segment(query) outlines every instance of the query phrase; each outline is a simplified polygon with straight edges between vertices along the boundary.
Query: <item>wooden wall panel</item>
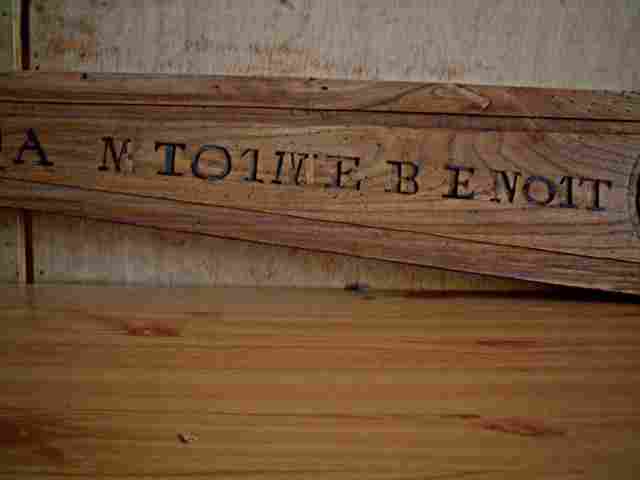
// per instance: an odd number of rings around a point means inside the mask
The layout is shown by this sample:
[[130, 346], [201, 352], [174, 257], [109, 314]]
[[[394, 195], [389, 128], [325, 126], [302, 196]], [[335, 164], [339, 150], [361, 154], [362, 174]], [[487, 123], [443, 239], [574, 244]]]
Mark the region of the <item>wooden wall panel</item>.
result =
[[445, 0], [337, 0], [319, 2], [311, 0], [241, 0], [212, 2], [205, 0], [143, 0], [133, 3], [127, 0], [34, 0], [33, 20], [34, 30], [33, 61], [44, 69], [79, 69], [93, 71], [291, 76], [375, 80], [449, 81], [469, 83], [628, 90], [640, 88], [637, 59], [640, 54], [640, 4], [634, 0], [566, 0], [536, 3], [526, 0], [467, 0], [458, 3]]
[[535, 284], [393, 263], [331, 254], [188, 234], [43, 213], [33, 215], [33, 227], [36, 241], [34, 247], [34, 278], [37, 283], [68, 283], [141, 285], [156, 286], [264, 286], [331, 287], [342, 288], [357, 285], [380, 289], [506, 290], [529, 290], [543, 287]]
[[[210, 2], [190, 0], [171, 1], [147, 0], [133, 3], [122, 0], [33, 0], [31, 15], [31, 67], [48, 71], [63, 70], [116, 72], [221, 74], [430, 81], [585, 88], [638, 89], [640, 77], [634, 63], [640, 43], [640, 9], [635, 1], [569, 0], [540, 4], [523, 1], [475, 0], [458, 4], [436, 0], [314, 2], [307, 0]], [[164, 284], [262, 284], [342, 285], [355, 279], [386, 288], [526, 288], [527, 284], [334, 256], [303, 254], [314, 267], [308, 271], [293, 260], [287, 249], [221, 240], [206, 241], [196, 236], [145, 231], [131, 227], [67, 219], [58, 224], [38, 216], [34, 223], [37, 280]], [[129, 257], [120, 246], [143, 236], [146, 244]], [[212, 275], [206, 265], [225, 265], [233, 257], [236, 268]], [[100, 251], [109, 262], [91, 260], [78, 246], [86, 244], [86, 251]], [[190, 249], [209, 251], [204, 265], [202, 252], [191, 253]], [[135, 259], [151, 253], [157, 261]], [[110, 244], [99, 241], [102, 234], [109, 236]], [[64, 235], [51, 245], [52, 234]], [[190, 248], [176, 247], [185, 241]]]

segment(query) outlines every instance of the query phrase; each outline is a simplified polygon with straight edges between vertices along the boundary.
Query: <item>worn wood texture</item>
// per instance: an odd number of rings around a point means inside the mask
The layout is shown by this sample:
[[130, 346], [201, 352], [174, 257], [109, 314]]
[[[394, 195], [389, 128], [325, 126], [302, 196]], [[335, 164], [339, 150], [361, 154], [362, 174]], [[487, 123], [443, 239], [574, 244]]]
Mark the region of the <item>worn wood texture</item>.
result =
[[[23, 282], [26, 264], [24, 253], [24, 237], [22, 233], [22, 217], [19, 210], [0, 208], [0, 282]], [[0, 73], [12, 72], [17, 69], [20, 56], [19, 51], [19, 2], [15, 0], [2, 0], [0, 4]]]
[[[638, 208], [636, 202], [640, 135], [605, 135], [600, 122], [586, 128], [563, 122], [535, 124], [527, 131], [520, 131], [507, 120], [483, 123], [473, 119], [420, 117], [416, 126], [407, 117], [345, 114], [308, 111], [293, 116], [289, 110], [176, 108], [172, 107], [23, 104], [0, 104], [4, 162], [0, 177], [116, 192], [380, 228], [442, 235], [450, 238], [638, 262]], [[205, 144], [222, 145], [230, 151], [232, 171], [222, 182], [204, 181], [193, 174], [191, 160]], [[12, 159], [25, 141], [25, 133], [30, 128], [37, 132], [53, 166], [14, 165]], [[388, 161], [411, 162], [418, 174], [419, 191], [412, 195], [390, 193], [395, 177]], [[113, 135], [117, 140], [132, 139], [118, 174], [110, 163], [101, 170], [105, 154], [104, 135]], [[157, 140], [186, 143], [185, 153], [176, 156], [176, 177], [162, 175], [164, 152], [155, 150]], [[293, 151], [307, 156], [297, 179], [288, 163], [278, 177], [278, 151]], [[460, 195], [476, 192], [473, 201], [447, 198], [452, 185], [450, 164], [476, 170], [461, 173]], [[335, 182], [337, 159], [345, 159], [344, 170], [355, 169], [353, 157], [360, 160], [356, 173], [343, 177], [343, 188], [326, 188]], [[245, 181], [250, 174], [250, 157], [245, 154], [253, 148], [261, 153], [256, 175], [263, 183]], [[223, 168], [221, 153], [209, 154], [210, 167], [201, 167], [206, 175], [219, 175]], [[540, 180], [537, 192], [526, 191], [526, 181], [542, 176], [555, 182], [553, 193]], [[573, 178], [573, 208], [562, 208], [568, 200], [561, 187], [564, 176]], [[581, 177], [611, 182], [598, 188], [600, 211], [594, 211], [594, 182], [579, 184]], [[510, 202], [506, 183], [516, 182], [514, 198]], [[495, 177], [494, 171], [507, 171], [507, 180]], [[402, 189], [409, 192], [417, 187], [403, 184]], [[357, 181], [363, 181], [361, 190], [353, 189]], [[550, 205], [539, 205], [553, 194]], [[626, 134], [630, 124], [621, 124]], [[279, 177], [283, 185], [273, 184]], [[404, 175], [412, 174], [408, 166]]]
[[[443, 115], [357, 111], [325, 111], [275, 108], [120, 104], [103, 105], [79, 93], [78, 100], [62, 104], [46, 102], [27, 83], [21, 91], [15, 82], [14, 100], [0, 103], [3, 156], [0, 177], [7, 179], [2, 201], [5, 206], [33, 206], [53, 211], [290, 246], [315, 248], [322, 250], [517, 278], [636, 292], [640, 266], [638, 194], [640, 146], [640, 122]], [[45, 157], [19, 154], [37, 135], [50, 166], [38, 165]], [[160, 142], [184, 143], [169, 168]], [[181, 213], [181, 219], [162, 218], [157, 211], [142, 213], [140, 205]], [[545, 253], [561, 262], [554, 268], [543, 268]], [[232, 217], [215, 226], [213, 220], [226, 212]], [[111, 160], [105, 137], [115, 137]], [[417, 247], [399, 242], [419, 242], [424, 251], [419, 256]], [[128, 147], [116, 163], [123, 140]], [[101, 79], [93, 79], [96, 91], [101, 91]], [[81, 189], [50, 189], [50, 184]], [[301, 228], [295, 233], [284, 231], [296, 224]], [[359, 246], [343, 232], [364, 242]], [[404, 173], [392, 169], [403, 163]], [[207, 219], [195, 219], [196, 210]], [[425, 246], [434, 245], [442, 256]], [[479, 248], [484, 254], [471, 259]], [[384, 83], [372, 89], [384, 91]]]
[[35, 67], [45, 70], [73, 70], [140, 73], [181, 73], [267, 76], [287, 76], [371, 80], [444, 81], [480, 84], [517, 85], [592, 89], [639, 90], [640, 78], [636, 63], [640, 50], [640, 8], [635, 0], [564, 0], [556, 2], [532, 2], [525, 0], [470, 0], [454, 3], [443, 0], [386, 0], [313, 2], [308, 0], [237, 0], [230, 2], [144, 0], [133, 4], [125, 0], [33, 0], [32, 21], [34, 31], [32, 61]]
[[20, 61], [19, 22], [19, 17], [20, 9], [18, 0], [2, 0], [0, 3], [0, 72], [9, 72], [17, 70], [19, 59]]
[[640, 92], [628, 91], [624, 92], [465, 85], [450, 83], [384, 82], [316, 79], [231, 77], [217, 76], [157, 75], [130, 75], [107, 73], [51, 73], [43, 75], [33, 71], [1, 76], [0, 100], [56, 103], [129, 104], [194, 106], [260, 107], [325, 110], [349, 110], [381, 112], [467, 114], [490, 116], [573, 118], [607, 120], [640, 120]]
[[20, 255], [25, 250], [21, 248], [21, 239], [23, 238], [21, 234], [19, 210], [6, 208], [0, 208], [0, 281], [5, 283], [12, 282], [18, 282], [23, 279], [22, 272], [24, 272], [24, 257]]
[[484, 290], [499, 291], [543, 289], [542, 285], [483, 276], [322, 252], [191, 234], [53, 214], [36, 212], [33, 216], [33, 229], [37, 240], [34, 245], [34, 280], [38, 283], [70, 283], [163, 286], [239, 286], [320, 287], [425, 290]]
[[636, 479], [640, 468], [640, 306], [621, 299], [562, 300], [527, 296], [413, 295], [314, 290], [65, 288], [43, 286], [15, 288], [0, 288], [0, 345], [1, 425], [0, 475], [4, 478], [216, 478], [407, 478]]
[[640, 264], [607, 258], [599, 258], [520, 247], [498, 245], [452, 238], [444, 236], [337, 223], [228, 208], [179, 202], [149, 197], [120, 194], [12, 180], [0, 180], [1, 191], [0, 204], [50, 212], [62, 212], [71, 215], [187, 232], [194, 232], [223, 237], [329, 252], [494, 275], [561, 285], [591, 288], [640, 294]]
[[[319, 106], [353, 105], [352, 95], [362, 108], [364, 98], [380, 103], [381, 97], [364, 84], [351, 83], [347, 93], [343, 83], [308, 81], [310, 77], [341, 79], [417, 81], [421, 82], [446, 81], [461, 83], [637, 90], [640, 82], [633, 61], [637, 56], [637, 6], [632, 1], [592, 2], [567, 1], [537, 5], [526, 2], [473, 1], [456, 4], [428, 1], [309, 2], [305, 1], [168, 2], [147, 0], [143, 2], [62, 0], [33, 0], [31, 15], [31, 66], [39, 71], [64, 71], [243, 75], [300, 76], [299, 89], [277, 97], [278, 101]], [[427, 110], [436, 98], [438, 106], [451, 105], [450, 97], [467, 100], [452, 104], [467, 111], [496, 111], [497, 106], [509, 114], [532, 113], [542, 105], [558, 114], [630, 115], [637, 111], [633, 91], [621, 104], [608, 94], [591, 96], [593, 104], [582, 100], [561, 102], [536, 102], [534, 97], [516, 96], [519, 105], [507, 98], [477, 96], [473, 88], [452, 85], [430, 90], [422, 85], [421, 90], [376, 108], [406, 108], [414, 103]], [[45, 272], [61, 272], [60, 258], [72, 258], [81, 275], [70, 269], [63, 277], [67, 279], [104, 278], [105, 270], [92, 271], [90, 258], [79, 264], [77, 249], [64, 248], [85, 241], [97, 245], [98, 238], [80, 234], [86, 228], [83, 220], [65, 234], [73, 238], [55, 243], [61, 247], [55, 250], [42, 243], [36, 218], [35, 240]], [[160, 272], [150, 265], [137, 275], [104, 244], [101, 251], [112, 259], [113, 280], [148, 281], [152, 272], [164, 278], [171, 277], [170, 252], [185, 236], [147, 232], [149, 247], [167, 269]], [[465, 282], [477, 289], [478, 279], [424, 268], [416, 270], [415, 288], [441, 287], [443, 275], [457, 287]], [[291, 262], [286, 249], [260, 247], [261, 256], [253, 258], [253, 272], [269, 272], [273, 263], [286, 270]], [[226, 264], [225, 258], [236, 258], [236, 251], [253, 247], [227, 240], [208, 255], [211, 263]], [[94, 224], [109, 232], [122, 230], [122, 243], [139, 234], [134, 227]], [[186, 249], [180, 255], [198, 278], [210, 278]], [[249, 82], [245, 78], [215, 100], [233, 103], [237, 90]], [[261, 88], [254, 90], [253, 104], [264, 100], [262, 93], [271, 83], [255, 79]], [[64, 78], [78, 92], [91, 86], [68, 74]], [[235, 276], [239, 284], [245, 284], [248, 271], [238, 268], [225, 274]], [[177, 84], [184, 102], [194, 93], [183, 80]], [[330, 263], [317, 262], [324, 279], [335, 274]], [[306, 275], [291, 276], [292, 285], [307, 283]], [[397, 84], [395, 93], [405, 93], [415, 85]], [[487, 289], [503, 287], [486, 277]], [[402, 270], [395, 270], [391, 278], [402, 278]], [[152, 84], [142, 82], [145, 94]], [[349, 263], [350, 259], [336, 257], [336, 261]], [[291, 263], [291, 272], [298, 271], [298, 265]], [[65, 84], [57, 83], [58, 96]], [[355, 259], [353, 269], [359, 269], [360, 261]], [[258, 281], [270, 282], [268, 274]]]

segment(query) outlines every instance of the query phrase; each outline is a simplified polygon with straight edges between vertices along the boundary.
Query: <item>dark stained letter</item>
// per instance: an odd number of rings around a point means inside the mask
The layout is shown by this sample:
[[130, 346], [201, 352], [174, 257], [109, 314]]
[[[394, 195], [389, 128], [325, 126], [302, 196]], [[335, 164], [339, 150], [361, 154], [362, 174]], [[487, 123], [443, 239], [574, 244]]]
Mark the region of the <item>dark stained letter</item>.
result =
[[[419, 168], [417, 164], [411, 162], [387, 161], [386, 163], [392, 166], [395, 173], [395, 182], [391, 189], [386, 189], [384, 191], [402, 194], [416, 194], [419, 190], [419, 186], [416, 179], [419, 173]], [[404, 170], [404, 167], [411, 168], [411, 173], [407, 175]], [[406, 190], [402, 187], [405, 183], [409, 185]]]
[[[475, 192], [462, 193], [458, 192], [460, 187], [467, 189], [469, 188], [469, 178], [474, 174], [475, 170], [474, 168], [459, 166], [447, 165], [446, 169], [452, 172], [450, 178], [450, 185], [449, 192], [443, 196], [443, 198], [458, 199], [465, 199], [469, 200], [474, 198]], [[470, 177], [465, 180], [460, 182], [460, 172], [468, 172]]]
[[577, 208], [574, 202], [573, 193], [573, 186], [574, 178], [569, 176], [565, 176], [561, 179], [560, 184], [562, 185], [566, 183], [566, 197], [565, 201], [561, 202], [559, 206], [563, 208]]
[[164, 170], [158, 172], [159, 175], [168, 176], [181, 176], [184, 174], [175, 172], [175, 161], [176, 149], [178, 148], [185, 151], [186, 147], [186, 144], [180, 143], [175, 143], [155, 142], [155, 151], [157, 151], [162, 147], [166, 147], [165, 151]]
[[490, 198], [492, 202], [500, 203], [501, 201], [498, 195], [498, 178], [501, 177], [504, 187], [506, 191], [509, 203], [513, 203], [517, 189], [518, 180], [521, 174], [518, 172], [514, 172], [514, 176], [512, 184], [510, 183], [508, 173], [505, 171], [492, 171], [494, 175], [494, 198]]
[[243, 178], [243, 181], [253, 183], [264, 183], [264, 181], [257, 178], [258, 173], [259, 151], [258, 149], [248, 149], [243, 152], [242, 157], [243, 158], [249, 154], [252, 154], [251, 162], [249, 168], [249, 172], [248, 176]]
[[108, 171], [109, 167], [107, 165], [107, 154], [111, 152], [112, 159], [115, 166], [116, 172], [121, 172], [121, 163], [123, 159], [125, 159], [128, 154], [127, 146], [131, 141], [130, 139], [126, 139], [122, 144], [120, 153], [117, 157], [116, 153], [115, 142], [113, 137], [103, 137], [102, 140], [105, 144], [105, 146], [102, 165], [98, 167], [98, 171]]
[[53, 166], [53, 163], [49, 161], [45, 152], [40, 143], [35, 131], [31, 128], [27, 130], [26, 135], [27, 139], [21, 147], [14, 162], [16, 164], [22, 164], [25, 162], [22, 158], [25, 151], [32, 151], [36, 152], [40, 160], [34, 163], [34, 165], [47, 166]]
[[[232, 167], [232, 163], [231, 156], [226, 148], [216, 145], [204, 145], [195, 156], [192, 163], [192, 169], [193, 175], [199, 178], [214, 182], [222, 180], [231, 173]], [[202, 155], [208, 151], [219, 151], [223, 153], [225, 164], [223, 172], [218, 175], [206, 175], [201, 172], [199, 168], [199, 162]]]
[[[309, 158], [309, 154], [284, 151], [275, 151], [276, 155], [278, 159], [275, 179], [271, 182], [274, 184], [283, 184], [281, 179], [284, 168], [284, 158], [286, 155], [290, 155], [291, 165], [291, 170], [289, 175], [295, 185], [300, 185], [300, 175], [304, 161]], [[295, 158], [296, 154], [301, 157], [296, 165]]]
[[[325, 185], [327, 187], [340, 189], [345, 188], [342, 182], [343, 176], [349, 176], [353, 174], [355, 170], [359, 167], [360, 163], [360, 157], [332, 156], [327, 156], [326, 158], [329, 160], [337, 160], [336, 165], [336, 176], [333, 183]], [[345, 161], [352, 162], [356, 169], [352, 168], [343, 170], [343, 164]], [[362, 180], [357, 180], [354, 185], [353, 188], [358, 191], [361, 189]]]
[[592, 204], [589, 209], [593, 211], [605, 211], [607, 208], [600, 206], [601, 197], [600, 195], [601, 191], [600, 186], [603, 185], [607, 186], [610, 190], [612, 187], [612, 182], [608, 180], [595, 179], [589, 178], [581, 178], [579, 185], [582, 186], [586, 182], [591, 182], [593, 186], [592, 191]]
[[[528, 201], [528, 202], [543, 206], [550, 204], [554, 199], [556, 195], [556, 188], [554, 183], [545, 177], [541, 176], [532, 176], [526, 179], [523, 189], [523, 191]], [[546, 186], [547, 192], [547, 198], [543, 201], [538, 200], [531, 195], [531, 186], [537, 182], [542, 183]]]

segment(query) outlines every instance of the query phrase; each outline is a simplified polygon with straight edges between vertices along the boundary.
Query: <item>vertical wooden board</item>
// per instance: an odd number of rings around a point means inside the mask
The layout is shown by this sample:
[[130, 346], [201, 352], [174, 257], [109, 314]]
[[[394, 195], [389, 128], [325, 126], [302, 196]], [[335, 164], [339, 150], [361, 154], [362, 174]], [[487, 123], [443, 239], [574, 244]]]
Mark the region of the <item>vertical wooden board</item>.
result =
[[441, 0], [388, 0], [313, 2], [306, 0], [239, 0], [227, 2], [149, 0], [133, 4], [125, 0], [90, 2], [83, 0], [36, 0], [32, 17], [35, 29], [33, 61], [44, 69], [153, 73], [180, 73], [287, 76], [375, 80], [445, 81], [467, 83], [601, 89], [640, 89], [640, 77], [635, 60], [640, 54], [640, 6], [636, 0], [564, 0], [556, 2], [473, 0], [452, 3]]
[[18, 28], [17, 30], [18, 15], [17, 0], [0, 0], [0, 72], [7, 72], [17, 70], [17, 64], [19, 47], [18, 42]]
[[543, 289], [541, 285], [523, 282], [359, 258], [196, 235], [51, 214], [33, 214], [34, 248], [34, 278], [37, 283], [73, 283], [163, 286], [238, 286], [347, 287], [356, 286], [380, 289], [426, 290], [430, 289], [465, 290], [487, 290], [498, 291]]
[[0, 208], [0, 282], [17, 282], [20, 276], [19, 273], [20, 260], [19, 255], [18, 240], [20, 235], [18, 218], [19, 212], [15, 210], [6, 208]]
[[[19, 248], [20, 240], [19, 213], [16, 209], [0, 208], [0, 282], [15, 282], [19, 280], [20, 253]], [[0, 72], [8, 72], [17, 70], [19, 60], [18, 31], [19, 2], [15, 0], [0, 0]]]

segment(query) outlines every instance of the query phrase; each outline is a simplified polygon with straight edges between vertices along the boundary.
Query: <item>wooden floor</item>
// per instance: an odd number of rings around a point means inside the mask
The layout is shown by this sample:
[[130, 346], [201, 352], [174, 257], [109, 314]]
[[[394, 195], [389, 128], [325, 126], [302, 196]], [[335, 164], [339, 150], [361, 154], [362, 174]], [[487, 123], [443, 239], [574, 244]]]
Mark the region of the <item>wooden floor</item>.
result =
[[591, 300], [540, 298], [531, 293], [522, 295], [382, 293], [372, 291], [252, 289], [143, 289], [43, 286], [27, 288], [4, 286], [0, 295], [0, 393], [0, 478], [256, 478], [389, 479], [598, 478], [631, 479], [640, 477], [640, 305], [625, 298], [605, 299], [592, 292]]

